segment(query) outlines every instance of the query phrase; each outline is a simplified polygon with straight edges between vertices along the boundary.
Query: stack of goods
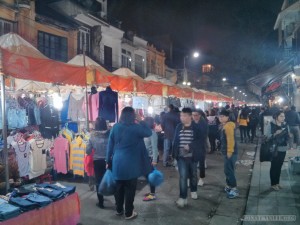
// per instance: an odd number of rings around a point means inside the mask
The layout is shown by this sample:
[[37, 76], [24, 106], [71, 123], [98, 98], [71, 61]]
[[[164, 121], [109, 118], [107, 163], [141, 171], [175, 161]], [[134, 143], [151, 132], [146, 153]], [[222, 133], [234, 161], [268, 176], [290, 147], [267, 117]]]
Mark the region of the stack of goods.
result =
[[25, 185], [19, 188], [15, 188], [13, 192], [4, 196], [0, 196], [0, 221], [9, 219], [17, 216], [21, 213], [47, 206], [53, 202], [62, 199], [71, 194], [75, 193], [77, 187], [73, 186], [69, 186], [63, 185], [59, 183], [52, 184], [48, 184], [33, 184]]

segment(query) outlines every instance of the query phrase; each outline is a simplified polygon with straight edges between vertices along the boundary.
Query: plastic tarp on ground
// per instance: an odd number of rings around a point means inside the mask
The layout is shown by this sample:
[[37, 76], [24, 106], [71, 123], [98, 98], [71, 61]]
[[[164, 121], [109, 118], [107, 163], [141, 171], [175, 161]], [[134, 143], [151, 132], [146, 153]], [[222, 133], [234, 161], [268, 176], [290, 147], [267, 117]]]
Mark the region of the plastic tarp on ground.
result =
[[74, 66], [59, 62], [49, 59], [42, 54], [34, 47], [28, 42], [16, 34], [10, 33], [0, 37], [0, 43], [1, 57], [2, 67], [4, 74], [9, 75], [16, 78], [50, 83], [64, 84], [68, 84], [82, 86], [86, 86], [86, 70], [84, 67]]

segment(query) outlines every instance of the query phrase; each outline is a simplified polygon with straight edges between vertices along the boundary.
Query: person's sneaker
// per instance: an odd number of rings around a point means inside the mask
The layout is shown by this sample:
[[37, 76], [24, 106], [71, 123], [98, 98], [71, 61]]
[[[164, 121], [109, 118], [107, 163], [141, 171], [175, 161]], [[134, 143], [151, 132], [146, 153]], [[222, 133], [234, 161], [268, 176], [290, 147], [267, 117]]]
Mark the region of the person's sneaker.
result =
[[180, 198], [175, 202], [178, 207], [180, 208], [184, 208], [187, 204], [187, 199]]
[[197, 192], [191, 192], [191, 197], [193, 200], [197, 200], [198, 198]]
[[233, 199], [239, 196], [239, 193], [237, 189], [231, 189], [230, 192], [227, 193], [227, 197], [230, 199]]
[[273, 185], [272, 187], [271, 185], [271, 189], [275, 191], [279, 191], [280, 189], [277, 185]]
[[130, 220], [135, 219], [138, 215], [138, 213], [134, 211], [133, 211], [131, 216], [127, 217], [125, 217], [125, 220]]
[[198, 186], [203, 186], [204, 184], [204, 182], [202, 178], [200, 178], [198, 182]]
[[116, 212], [115, 215], [118, 216], [123, 216], [124, 212], [125, 211], [120, 211], [122, 212]]
[[277, 186], [279, 189], [283, 189], [283, 187], [281, 185], [277, 184]]
[[227, 193], [229, 193], [231, 189], [229, 186], [225, 186], [224, 191]]
[[144, 197], [143, 201], [151, 201], [156, 200], [156, 198], [155, 194], [151, 194], [150, 192], [150, 194]]
[[103, 203], [98, 203], [95, 205], [101, 209], [104, 209], [105, 208]]

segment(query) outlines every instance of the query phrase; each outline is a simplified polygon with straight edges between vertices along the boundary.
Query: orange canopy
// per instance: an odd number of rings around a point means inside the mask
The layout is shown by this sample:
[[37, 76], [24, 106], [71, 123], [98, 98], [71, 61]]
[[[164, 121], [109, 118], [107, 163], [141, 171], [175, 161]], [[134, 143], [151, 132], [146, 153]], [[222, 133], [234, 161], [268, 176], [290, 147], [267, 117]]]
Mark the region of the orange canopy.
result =
[[48, 59], [40, 58], [36, 58], [28, 56], [25, 56], [13, 53], [8, 50], [1, 48], [2, 58], [2, 64], [3, 72], [7, 75], [22, 79], [29, 80], [51, 83], [66, 84], [84, 86], [86, 85], [86, 69], [83, 67], [74, 66]]
[[163, 95], [162, 91], [163, 93], [163, 86], [164, 86], [163, 84], [159, 82], [149, 81], [144, 81], [144, 91], [146, 94], [153, 95], [158, 95], [162, 96]]

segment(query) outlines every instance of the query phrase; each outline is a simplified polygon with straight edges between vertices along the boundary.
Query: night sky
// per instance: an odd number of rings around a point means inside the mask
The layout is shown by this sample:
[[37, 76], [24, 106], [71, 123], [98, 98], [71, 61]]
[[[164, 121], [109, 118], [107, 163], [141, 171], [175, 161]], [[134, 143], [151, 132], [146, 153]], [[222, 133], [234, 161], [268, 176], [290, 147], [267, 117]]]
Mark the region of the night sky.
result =
[[108, 9], [110, 20], [118, 20], [122, 21], [122, 29], [134, 31], [137, 35], [146, 39], [159, 45], [158, 37], [169, 35], [173, 43], [174, 55], [172, 67], [181, 68], [183, 63], [183, 56], [190, 53], [197, 48], [201, 53], [201, 57], [197, 62], [189, 60], [189, 69], [200, 71], [202, 63], [211, 63], [215, 65], [216, 69], [216, 76], [224, 76], [228, 77], [230, 82], [236, 84], [245, 82], [248, 78], [261, 72], [274, 64], [278, 52], [277, 33], [273, 29], [276, 18], [280, 10], [283, 0], [110, 0]]

